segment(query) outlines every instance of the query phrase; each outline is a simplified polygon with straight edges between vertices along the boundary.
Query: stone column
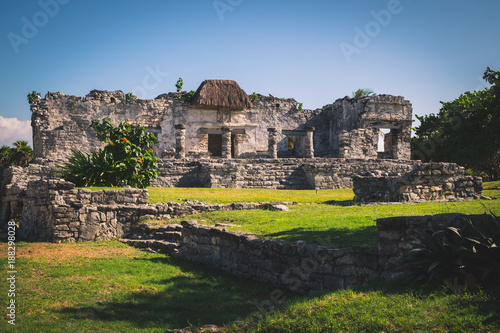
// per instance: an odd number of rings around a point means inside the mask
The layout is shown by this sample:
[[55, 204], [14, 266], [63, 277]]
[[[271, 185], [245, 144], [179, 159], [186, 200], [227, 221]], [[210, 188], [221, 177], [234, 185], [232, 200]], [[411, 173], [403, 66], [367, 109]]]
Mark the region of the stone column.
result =
[[221, 128], [222, 132], [222, 158], [225, 159], [231, 159], [231, 131], [229, 127], [225, 126]]
[[314, 127], [306, 126], [305, 129], [307, 133], [305, 137], [304, 144], [304, 157], [307, 158], [314, 158], [314, 153], [313, 136], [315, 128]]
[[175, 158], [177, 159], [181, 159], [185, 158], [186, 154], [185, 147], [185, 138], [186, 126], [182, 124], [177, 124], [179, 125], [175, 125], [175, 129], [176, 147], [176, 154]]
[[268, 128], [268, 134], [269, 132], [268, 141], [268, 154], [270, 158], [276, 159], [277, 157], [277, 132], [276, 128]]

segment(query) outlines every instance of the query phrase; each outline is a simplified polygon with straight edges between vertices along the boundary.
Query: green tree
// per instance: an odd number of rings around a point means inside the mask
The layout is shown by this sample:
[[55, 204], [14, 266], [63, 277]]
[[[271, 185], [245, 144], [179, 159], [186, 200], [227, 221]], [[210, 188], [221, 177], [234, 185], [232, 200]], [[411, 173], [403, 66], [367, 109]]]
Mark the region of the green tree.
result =
[[483, 77], [494, 86], [477, 92], [466, 92], [451, 102], [441, 102], [442, 106], [439, 113], [417, 117], [421, 124], [414, 129], [416, 135], [412, 140], [412, 158], [425, 161], [452, 162], [460, 164], [478, 173], [483, 173], [494, 179], [498, 179], [500, 167], [500, 87], [499, 72], [492, 71], [488, 68]]
[[96, 133], [99, 140], [106, 143], [105, 147], [88, 155], [77, 150], [72, 150], [72, 154], [68, 158], [68, 162], [61, 166], [63, 171], [63, 178], [80, 186], [123, 186], [128, 185], [141, 188], [149, 186], [152, 179], [158, 176], [157, 161], [153, 153], [153, 144], [156, 139], [153, 133], [147, 133], [142, 125], [132, 125], [127, 121], [123, 121], [116, 127], [109, 118], [105, 118], [101, 121], [96, 119], [92, 120], [92, 126]]
[[183, 79], [180, 77], [177, 82], [175, 86], [176, 86], [177, 92], [181, 92], [183, 87]]
[[363, 96], [368, 96], [373, 94], [375, 93], [371, 90], [366, 88], [367, 89], [361, 89], [361, 88], [354, 92], [352, 92], [352, 98], [362, 97]]
[[5, 145], [0, 148], [0, 169], [6, 168], [10, 166], [19, 166], [26, 167], [33, 157], [33, 151], [26, 140], [19, 140], [13, 143], [13, 148]]

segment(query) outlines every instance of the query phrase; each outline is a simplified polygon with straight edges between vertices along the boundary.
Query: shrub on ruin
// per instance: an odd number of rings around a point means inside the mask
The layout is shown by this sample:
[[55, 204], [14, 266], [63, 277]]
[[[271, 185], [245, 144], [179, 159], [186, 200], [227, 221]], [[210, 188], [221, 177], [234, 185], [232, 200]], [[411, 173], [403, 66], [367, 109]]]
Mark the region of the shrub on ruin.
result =
[[474, 224], [470, 221], [459, 221], [450, 227], [445, 227], [434, 224], [425, 232], [415, 231], [415, 238], [418, 242], [413, 244], [414, 248], [399, 263], [401, 269], [408, 270], [409, 274], [407, 278], [412, 283], [420, 282], [433, 284], [458, 285], [465, 287], [500, 287], [500, 223], [496, 215], [488, 215], [481, 221]]
[[153, 133], [147, 133], [142, 125], [132, 125], [127, 121], [123, 121], [116, 127], [109, 118], [105, 118], [101, 121], [96, 119], [92, 120], [92, 127], [96, 132], [98, 139], [107, 144], [103, 148], [89, 154], [77, 150], [73, 150], [66, 163], [62, 165], [63, 178], [74, 183], [78, 186], [128, 186], [143, 188], [150, 185], [150, 181], [158, 176], [157, 165], [157, 160], [153, 153], [153, 145], [156, 138]]

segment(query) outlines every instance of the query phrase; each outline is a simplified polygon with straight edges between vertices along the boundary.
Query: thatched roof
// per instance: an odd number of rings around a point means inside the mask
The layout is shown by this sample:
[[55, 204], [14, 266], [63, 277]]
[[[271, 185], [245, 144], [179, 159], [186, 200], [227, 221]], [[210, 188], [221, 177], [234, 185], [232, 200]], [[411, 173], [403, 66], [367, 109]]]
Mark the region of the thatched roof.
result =
[[198, 88], [193, 98], [192, 103], [194, 106], [206, 108], [214, 108], [218, 109], [220, 108], [234, 110], [242, 110], [250, 108], [252, 105], [248, 96], [244, 90], [233, 80], [205, 80]]

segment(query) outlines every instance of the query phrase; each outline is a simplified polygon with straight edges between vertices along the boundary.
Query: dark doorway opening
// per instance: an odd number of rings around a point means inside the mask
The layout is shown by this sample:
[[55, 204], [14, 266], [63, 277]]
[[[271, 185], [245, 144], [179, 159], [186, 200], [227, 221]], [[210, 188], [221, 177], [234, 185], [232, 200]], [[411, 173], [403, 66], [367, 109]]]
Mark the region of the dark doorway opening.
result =
[[217, 157], [221, 157], [222, 155], [222, 134], [208, 134], [208, 149], [210, 156]]
[[231, 137], [231, 156], [232, 158], [236, 158], [238, 154], [237, 147], [237, 139], [236, 135], [232, 134]]

